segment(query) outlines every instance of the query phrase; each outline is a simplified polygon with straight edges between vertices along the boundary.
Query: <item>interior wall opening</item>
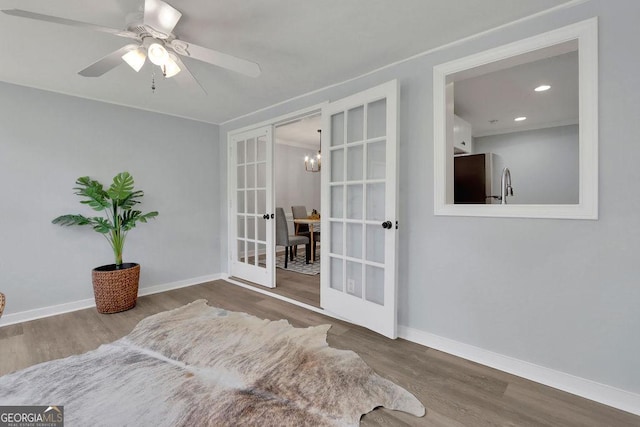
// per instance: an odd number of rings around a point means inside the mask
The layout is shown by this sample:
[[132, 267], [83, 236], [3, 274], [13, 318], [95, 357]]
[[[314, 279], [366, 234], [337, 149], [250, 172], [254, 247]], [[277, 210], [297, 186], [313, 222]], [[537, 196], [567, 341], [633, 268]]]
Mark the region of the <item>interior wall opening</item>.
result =
[[[313, 306], [320, 307], [320, 255], [321, 233], [319, 221], [321, 212], [321, 171], [322, 167], [321, 144], [321, 113], [317, 113], [274, 126], [274, 152], [273, 161], [275, 209], [277, 214], [284, 214], [286, 222], [286, 232], [289, 237], [289, 243], [294, 243], [298, 240], [309, 242], [309, 254], [307, 255], [306, 244], [293, 245], [287, 250], [283, 236], [284, 221], [276, 222], [276, 287], [271, 290], [282, 295]], [[287, 252], [289, 256], [285, 266], [285, 256]], [[309, 224], [295, 223], [300, 220]]]

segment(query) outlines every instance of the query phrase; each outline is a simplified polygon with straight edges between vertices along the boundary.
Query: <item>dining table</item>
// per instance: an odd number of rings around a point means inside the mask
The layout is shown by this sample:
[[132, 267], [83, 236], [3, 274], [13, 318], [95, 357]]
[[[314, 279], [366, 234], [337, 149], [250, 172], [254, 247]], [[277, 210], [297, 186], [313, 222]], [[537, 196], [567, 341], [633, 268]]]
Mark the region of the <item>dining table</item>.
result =
[[314, 225], [320, 225], [320, 218], [296, 218], [292, 220], [294, 224], [304, 224], [308, 225], [309, 229], [310, 237], [311, 258], [310, 262], [314, 264], [315, 258], [314, 233]]

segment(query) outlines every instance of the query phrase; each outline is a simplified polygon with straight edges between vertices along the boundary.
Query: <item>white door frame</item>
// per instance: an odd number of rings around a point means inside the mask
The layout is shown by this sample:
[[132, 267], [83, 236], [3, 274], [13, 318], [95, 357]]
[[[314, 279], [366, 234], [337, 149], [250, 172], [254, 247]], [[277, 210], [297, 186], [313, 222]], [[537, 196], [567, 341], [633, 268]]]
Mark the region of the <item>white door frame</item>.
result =
[[[233, 193], [236, 189], [232, 187], [234, 180], [231, 174], [235, 168], [231, 154], [231, 142], [236, 135], [244, 133], [271, 125], [272, 137], [275, 136], [275, 127], [287, 124], [308, 116], [322, 113], [322, 108], [329, 102], [324, 102], [319, 104], [257, 123], [232, 130], [227, 133], [226, 143], [227, 161], [227, 214], [228, 224], [235, 212], [232, 203]], [[228, 226], [227, 251], [227, 272], [231, 273], [231, 266], [234, 250], [232, 245], [235, 245], [234, 227]], [[275, 215], [275, 188], [272, 192], [271, 206], [273, 206]], [[275, 227], [269, 227], [272, 234], [271, 241], [275, 241]], [[274, 258], [273, 278], [271, 282], [275, 288], [275, 260]], [[270, 175], [269, 179], [273, 180], [273, 168], [266, 173]], [[275, 138], [272, 145], [272, 149], [275, 149]], [[271, 155], [273, 159], [273, 151]]]
[[[227, 144], [231, 141], [231, 137], [236, 134], [265, 126], [271, 126], [273, 131], [276, 126], [283, 125], [317, 113], [322, 115], [321, 119], [323, 123], [323, 132], [327, 131], [324, 114], [326, 107], [331, 103], [327, 101], [310, 107], [269, 119], [240, 128], [235, 129], [227, 133]], [[397, 336], [397, 285], [397, 246], [396, 242], [397, 232], [394, 226], [393, 235], [393, 244], [390, 245], [395, 253], [394, 260], [395, 264], [391, 270], [384, 275], [392, 274], [394, 285], [394, 294], [391, 298], [393, 301], [392, 305], [395, 318], [395, 322], [390, 330], [382, 333], [392, 338]], [[397, 114], [397, 98], [399, 94], [398, 80], [394, 80], [375, 87], [375, 91], [385, 86], [392, 85], [396, 85], [396, 98], [393, 99], [393, 114]], [[231, 228], [229, 228], [228, 248], [229, 252], [227, 260], [227, 271], [230, 271], [231, 255], [231, 245], [235, 243], [235, 236], [231, 236]], [[325, 189], [323, 188], [322, 193], [321, 204], [320, 208], [322, 212], [329, 208], [326, 205]], [[396, 124], [391, 131], [396, 142], [398, 139], [398, 117], [395, 116]], [[231, 193], [234, 189], [231, 188], [231, 181], [227, 182], [227, 197], [231, 202]], [[326, 169], [319, 172], [323, 175], [321, 179], [324, 188], [326, 180], [324, 176]], [[393, 158], [388, 160], [392, 162], [397, 166], [397, 153]], [[324, 244], [321, 248], [321, 257], [327, 252]], [[228, 153], [227, 165], [230, 170], [231, 163], [231, 159]], [[228, 210], [228, 218], [232, 213], [231, 203], [229, 203]], [[394, 214], [397, 219], [397, 205], [391, 210]], [[275, 208], [275, 190], [272, 195], [273, 199], [272, 204]], [[321, 274], [325, 274], [326, 266], [323, 265]], [[332, 316], [337, 317], [343, 317], [337, 313], [333, 313]], [[273, 179], [273, 167], [272, 170], [267, 172], [271, 174], [271, 179]], [[398, 183], [396, 174], [396, 192]], [[349, 98], [354, 95], [344, 97], [343, 99]], [[227, 145], [227, 151], [229, 154], [229, 145]], [[275, 230], [271, 227], [273, 233], [275, 234]], [[361, 92], [366, 92], [369, 90], [365, 90]]]

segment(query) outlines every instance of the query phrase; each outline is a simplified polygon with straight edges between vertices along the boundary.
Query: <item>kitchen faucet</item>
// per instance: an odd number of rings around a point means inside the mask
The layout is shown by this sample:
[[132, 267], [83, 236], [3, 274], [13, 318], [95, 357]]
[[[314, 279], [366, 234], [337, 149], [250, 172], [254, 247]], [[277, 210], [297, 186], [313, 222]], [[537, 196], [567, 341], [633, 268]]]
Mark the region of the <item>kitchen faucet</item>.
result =
[[511, 176], [509, 168], [505, 167], [502, 172], [501, 181], [501, 195], [500, 199], [502, 204], [507, 204], [506, 198], [508, 195], [513, 196], [513, 189], [511, 183]]

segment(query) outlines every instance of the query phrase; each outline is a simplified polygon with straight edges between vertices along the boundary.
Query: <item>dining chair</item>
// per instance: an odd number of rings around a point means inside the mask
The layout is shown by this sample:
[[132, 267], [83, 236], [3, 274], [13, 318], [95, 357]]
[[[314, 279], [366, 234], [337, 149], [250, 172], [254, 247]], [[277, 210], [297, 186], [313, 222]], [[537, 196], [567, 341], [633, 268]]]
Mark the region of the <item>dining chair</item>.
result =
[[[300, 205], [295, 206], [291, 206], [292, 214], [294, 219], [303, 219], [308, 218], [308, 212], [306, 206]], [[309, 226], [306, 224], [295, 224], [295, 234], [298, 235], [310, 237]], [[317, 243], [320, 239], [320, 231], [314, 231], [313, 241], [314, 249], [314, 254], [318, 252], [316, 250]], [[295, 246], [293, 251], [297, 253], [297, 249]]]
[[288, 259], [293, 260], [294, 253], [293, 250], [293, 246], [305, 244], [306, 262], [309, 265], [311, 251], [310, 240], [308, 236], [302, 236], [290, 235], [284, 211], [284, 209], [280, 207], [276, 207], [275, 217], [276, 223], [276, 245], [283, 246], [285, 247], [285, 261], [284, 268], [286, 269], [288, 265]]

